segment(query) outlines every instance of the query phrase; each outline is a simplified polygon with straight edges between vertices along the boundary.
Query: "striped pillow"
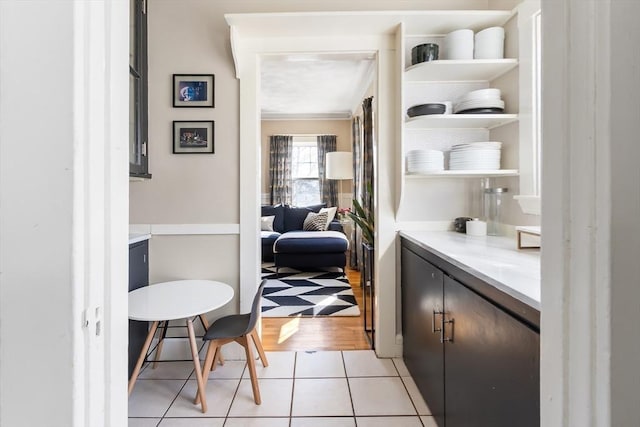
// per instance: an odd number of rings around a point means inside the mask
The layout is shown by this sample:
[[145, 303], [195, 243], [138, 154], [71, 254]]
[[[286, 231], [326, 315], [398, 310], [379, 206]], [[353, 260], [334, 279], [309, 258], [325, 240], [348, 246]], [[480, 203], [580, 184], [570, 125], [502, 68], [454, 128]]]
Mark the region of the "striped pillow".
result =
[[304, 221], [303, 230], [306, 231], [326, 231], [327, 227], [328, 212], [316, 213], [310, 212], [307, 216]]

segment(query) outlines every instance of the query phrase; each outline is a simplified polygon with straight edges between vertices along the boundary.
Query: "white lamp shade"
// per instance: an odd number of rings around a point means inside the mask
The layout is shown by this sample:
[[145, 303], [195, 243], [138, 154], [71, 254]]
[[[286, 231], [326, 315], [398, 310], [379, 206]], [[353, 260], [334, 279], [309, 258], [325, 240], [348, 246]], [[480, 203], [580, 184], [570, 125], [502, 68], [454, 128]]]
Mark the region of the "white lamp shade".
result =
[[326, 178], [329, 179], [342, 180], [349, 179], [353, 179], [353, 171], [352, 152], [339, 152], [330, 152], [326, 154], [326, 166], [325, 164]]

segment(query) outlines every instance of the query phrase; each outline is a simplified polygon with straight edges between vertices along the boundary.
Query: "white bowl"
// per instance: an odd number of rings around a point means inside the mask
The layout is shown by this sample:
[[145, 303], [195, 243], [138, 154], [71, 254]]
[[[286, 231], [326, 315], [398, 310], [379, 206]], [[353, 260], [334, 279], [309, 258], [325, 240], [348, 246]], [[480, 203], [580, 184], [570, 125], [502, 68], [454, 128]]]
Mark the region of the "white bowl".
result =
[[481, 39], [486, 37], [489, 38], [495, 38], [504, 40], [505, 36], [504, 29], [503, 27], [491, 27], [486, 29], [485, 29], [475, 34], [475, 38], [477, 39]]
[[466, 29], [462, 29], [447, 34], [444, 39], [443, 48], [443, 58], [453, 60], [458, 60], [473, 59], [474, 39], [474, 34], [472, 30]]
[[474, 59], [500, 59], [504, 58], [504, 29], [501, 27], [491, 27], [476, 34], [474, 40]]

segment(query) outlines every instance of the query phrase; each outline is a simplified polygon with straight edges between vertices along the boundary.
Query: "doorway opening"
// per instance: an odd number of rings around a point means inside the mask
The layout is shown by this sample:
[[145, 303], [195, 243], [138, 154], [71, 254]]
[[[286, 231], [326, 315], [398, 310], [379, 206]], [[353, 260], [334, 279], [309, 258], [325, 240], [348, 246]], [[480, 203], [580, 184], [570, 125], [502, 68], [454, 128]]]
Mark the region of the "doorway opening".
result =
[[[366, 325], [372, 325], [371, 309], [366, 308], [361, 278], [362, 261], [361, 238], [348, 214], [352, 208], [352, 199], [361, 197], [362, 175], [362, 140], [364, 111], [363, 100], [374, 96], [377, 84], [375, 53], [363, 53], [283, 54], [262, 56], [260, 63], [260, 124], [261, 228], [262, 252], [260, 257], [262, 276], [270, 281], [263, 300], [262, 334], [265, 350], [343, 350], [372, 348], [373, 336], [365, 334], [365, 313], [368, 317]], [[303, 231], [305, 220], [327, 213], [326, 231], [340, 234], [349, 246], [336, 261], [314, 246], [314, 240], [306, 240], [311, 249], [291, 249], [294, 253], [283, 253], [288, 232]], [[349, 160], [338, 166], [331, 151], [347, 156]], [[315, 239], [314, 232], [307, 232], [310, 239]], [[292, 218], [294, 214], [299, 224], [293, 225]], [[327, 233], [321, 227], [322, 237]], [[270, 233], [273, 238], [264, 240]]]

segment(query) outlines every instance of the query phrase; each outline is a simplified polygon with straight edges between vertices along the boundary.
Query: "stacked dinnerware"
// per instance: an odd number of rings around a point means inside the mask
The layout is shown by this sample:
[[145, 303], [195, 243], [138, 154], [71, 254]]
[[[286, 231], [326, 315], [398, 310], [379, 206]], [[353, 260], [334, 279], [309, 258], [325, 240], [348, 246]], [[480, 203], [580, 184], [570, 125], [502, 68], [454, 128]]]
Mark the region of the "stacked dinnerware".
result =
[[407, 153], [407, 173], [423, 173], [436, 172], [444, 170], [444, 154], [442, 151], [434, 150], [412, 150]]
[[460, 30], [454, 31], [447, 34], [444, 39], [443, 53], [444, 59], [455, 60], [469, 60], [474, 58], [474, 32], [469, 29], [462, 29]]
[[493, 88], [477, 90], [468, 93], [457, 100], [453, 106], [453, 110], [454, 114], [495, 114], [504, 112], [504, 102], [501, 98], [501, 89]]
[[501, 142], [494, 142], [476, 142], [459, 144], [452, 146], [449, 159], [449, 170], [500, 170], [501, 146]]
[[475, 34], [475, 38], [474, 59], [500, 59], [504, 58], [504, 41], [505, 37], [504, 28], [500, 27], [490, 27]]

